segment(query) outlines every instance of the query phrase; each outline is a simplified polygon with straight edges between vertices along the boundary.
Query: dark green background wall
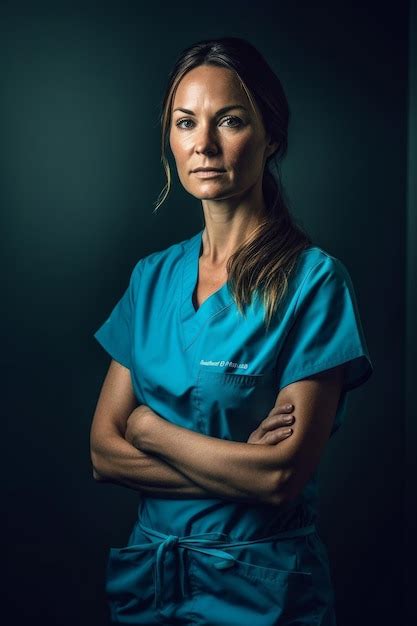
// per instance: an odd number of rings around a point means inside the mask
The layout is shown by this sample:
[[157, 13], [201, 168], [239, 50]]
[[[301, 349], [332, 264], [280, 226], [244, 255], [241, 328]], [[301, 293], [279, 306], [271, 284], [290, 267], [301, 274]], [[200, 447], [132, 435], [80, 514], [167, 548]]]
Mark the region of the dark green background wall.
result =
[[192, 235], [203, 226], [201, 204], [183, 191], [175, 175], [175, 189], [155, 216], [152, 205], [165, 182], [160, 164], [158, 114], [168, 72], [180, 50], [201, 38], [229, 35], [245, 36], [260, 49], [282, 80], [293, 113], [284, 178], [293, 211], [317, 242], [346, 263], [354, 283], [375, 372], [368, 384], [352, 393], [347, 422], [329, 444], [321, 465], [321, 531], [330, 551], [340, 626], [403, 624], [405, 546], [404, 525], [414, 529], [411, 517], [415, 483], [408, 483], [408, 503], [405, 509], [405, 451], [415, 457], [415, 424], [412, 420], [415, 330], [411, 315], [408, 327], [406, 302], [415, 315], [415, 271], [409, 256], [415, 245], [416, 175], [410, 164], [416, 162], [415, 128], [416, 90], [408, 87], [409, 61], [416, 52], [416, 32], [409, 29], [409, 3], [390, 4], [334, 2], [287, 2], [228, 3], [200, 6], [196, 3], [161, 4], [70, 2], [2, 3], [0, 11], [0, 192], [3, 278], [2, 299], [4, 485], [6, 494], [3, 537], [10, 551], [7, 567], [9, 624], [29, 624], [38, 614], [43, 625], [106, 625], [103, 573], [108, 546], [123, 546], [136, 516], [138, 493], [115, 485], [94, 483], [89, 455], [89, 431], [97, 397], [110, 360], [92, 336], [125, 288], [131, 269], [138, 258]]

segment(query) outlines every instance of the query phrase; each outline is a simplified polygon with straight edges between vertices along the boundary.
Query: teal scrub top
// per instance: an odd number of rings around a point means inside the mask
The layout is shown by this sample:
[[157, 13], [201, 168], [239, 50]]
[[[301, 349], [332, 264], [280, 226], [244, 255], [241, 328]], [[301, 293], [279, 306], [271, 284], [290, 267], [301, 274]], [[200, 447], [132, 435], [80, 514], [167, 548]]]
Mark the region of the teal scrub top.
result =
[[[346, 415], [349, 392], [366, 382], [373, 371], [351, 279], [343, 263], [315, 244], [301, 252], [289, 280], [287, 293], [266, 331], [262, 301], [256, 295], [243, 318], [238, 311], [227, 283], [211, 295], [195, 310], [192, 297], [198, 278], [199, 257], [202, 249], [202, 230], [190, 238], [139, 259], [133, 269], [127, 289], [94, 336], [111, 357], [129, 369], [138, 404], [145, 404], [168, 421], [194, 431], [223, 439], [244, 442], [274, 406], [279, 390], [289, 384], [341, 364], [346, 364], [343, 388], [330, 436], [340, 428]], [[230, 501], [223, 498], [163, 498], [141, 493], [139, 518], [145, 526], [163, 534], [177, 536], [215, 532], [224, 533], [233, 541], [255, 540], [289, 528], [303, 527], [317, 520], [318, 487], [316, 470], [297, 498], [279, 507], [264, 503]]]

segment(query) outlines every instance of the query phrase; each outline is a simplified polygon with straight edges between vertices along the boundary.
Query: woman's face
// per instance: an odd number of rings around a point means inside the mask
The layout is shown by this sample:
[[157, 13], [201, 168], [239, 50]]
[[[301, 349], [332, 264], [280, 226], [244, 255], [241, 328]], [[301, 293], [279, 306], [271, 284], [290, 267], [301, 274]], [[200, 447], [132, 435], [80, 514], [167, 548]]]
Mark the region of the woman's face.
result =
[[[181, 80], [177, 88], [172, 106], [172, 112], [170, 132], [170, 145], [176, 164], [179, 177], [185, 189], [194, 196], [201, 199], [223, 199], [245, 194], [254, 186], [261, 183], [266, 159], [277, 147], [277, 142], [269, 143], [258, 109], [256, 116], [250, 103], [236, 76], [230, 69], [213, 66], [199, 66], [189, 71]], [[199, 167], [222, 168], [222, 173], [195, 173], [191, 171]]]

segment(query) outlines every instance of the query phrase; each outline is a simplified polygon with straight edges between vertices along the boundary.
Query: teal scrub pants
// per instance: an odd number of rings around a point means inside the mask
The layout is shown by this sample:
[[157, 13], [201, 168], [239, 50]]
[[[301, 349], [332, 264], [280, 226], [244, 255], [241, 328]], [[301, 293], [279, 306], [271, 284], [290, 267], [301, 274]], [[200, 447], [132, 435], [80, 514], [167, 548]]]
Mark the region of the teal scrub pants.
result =
[[[110, 548], [106, 573], [106, 590], [111, 616], [112, 624], [167, 624], [217, 626], [336, 626], [332, 586], [329, 575], [327, 552], [314, 524], [278, 533], [260, 540], [231, 542], [226, 534], [216, 532], [184, 536], [168, 535], [147, 527], [137, 520], [125, 548]], [[271, 554], [277, 557], [277, 569], [258, 564], [271, 562]]]

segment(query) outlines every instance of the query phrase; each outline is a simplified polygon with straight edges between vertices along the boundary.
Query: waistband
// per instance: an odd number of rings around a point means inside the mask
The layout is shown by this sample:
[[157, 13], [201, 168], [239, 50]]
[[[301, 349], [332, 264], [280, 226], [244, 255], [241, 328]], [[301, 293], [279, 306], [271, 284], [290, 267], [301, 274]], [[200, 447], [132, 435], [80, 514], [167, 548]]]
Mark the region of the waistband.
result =
[[[154, 580], [155, 586], [154, 607], [158, 608], [163, 602], [162, 593], [163, 589], [164, 563], [165, 556], [168, 550], [178, 550], [179, 573], [181, 593], [184, 598], [186, 594], [185, 579], [184, 550], [177, 549], [181, 548], [195, 551], [219, 559], [212, 565], [218, 569], [224, 569], [233, 566], [239, 559], [226, 551], [228, 548], [269, 542], [311, 534], [317, 530], [314, 523], [307, 526], [286, 530], [257, 540], [228, 542], [221, 539], [229, 537], [222, 533], [206, 533], [183, 536], [168, 535], [146, 526], [138, 520], [138, 525], [142, 532], [150, 539], [150, 543], [128, 546], [122, 549], [124, 553], [131, 550], [156, 551], [155, 573]], [[216, 538], [210, 537], [214, 534]]]

